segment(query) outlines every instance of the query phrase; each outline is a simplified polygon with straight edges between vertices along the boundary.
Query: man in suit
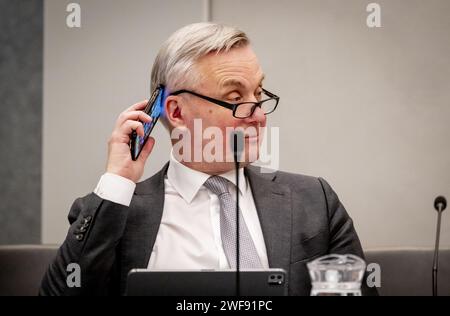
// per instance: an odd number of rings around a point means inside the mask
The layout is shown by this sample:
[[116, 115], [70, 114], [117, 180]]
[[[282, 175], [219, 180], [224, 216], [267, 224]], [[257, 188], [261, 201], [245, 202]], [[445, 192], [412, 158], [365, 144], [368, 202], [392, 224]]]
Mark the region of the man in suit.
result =
[[[289, 295], [309, 295], [311, 286], [306, 263], [328, 253], [364, 255], [351, 220], [335, 193], [324, 179], [281, 172], [264, 173], [248, 164], [254, 161], [252, 153], [258, 152], [261, 142], [260, 128], [265, 127], [267, 115], [274, 111], [278, 103], [278, 96], [262, 88], [264, 75], [245, 33], [234, 28], [212, 23], [196, 23], [178, 30], [163, 45], [155, 61], [152, 71], [152, 90], [161, 85], [165, 87], [163, 123], [171, 133], [184, 134], [184, 147], [175, 150], [176, 141], [172, 139], [173, 147], [169, 161], [161, 171], [145, 181], [138, 183], [155, 142], [151, 136], [136, 162], [131, 159], [129, 144], [131, 132], [136, 131], [141, 137], [144, 133], [142, 122], [150, 122], [151, 118], [143, 112], [147, 101], [140, 102], [125, 110], [118, 118], [110, 139], [106, 173], [101, 178], [93, 193], [75, 201], [69, 213], [70, 228], [67, 237], [44, 277], [40, 291], [40, 295], [119, 295], [125, 292], [127, 273], [134, 268], [165, 269], [233, 269], [236, 265], [236, 252], [234, 195], [239, 194], [240, 202], [241, 268], [284, 268], [288, 274]], [[196, 134], [196, 120], [200, 120], [202, 134], [211, 127], [222, 136], [215, 149], [226, 151], [229, 127], [257, 132], [244, 135], [244, 149], [239, 171], [240, 187], [236, 189], [234, 162], [229, 159], [193, 159], [191, 154], [199, 150], [202, 154], [209, 142]], [[81, 269], [81, 287], [67, 287], [67, 265], [77, 263]], [[376, 290], [368, 288], [363, 281], [363, 294], [376, 294]]]

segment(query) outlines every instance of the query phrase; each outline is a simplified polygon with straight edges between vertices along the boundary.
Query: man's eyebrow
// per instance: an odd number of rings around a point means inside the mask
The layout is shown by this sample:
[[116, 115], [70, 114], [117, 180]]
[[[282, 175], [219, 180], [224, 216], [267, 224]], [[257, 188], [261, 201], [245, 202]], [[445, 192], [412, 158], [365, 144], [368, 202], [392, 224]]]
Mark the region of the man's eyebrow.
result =
[[[243, 88], [245, 88], [246, 87], [244, 83], [239, 80], [233, 79], [228, 79], [224, 81], [221, 86], [223, 87], [236, 86]], [[261, 77], [260, 81], [258, 86], [262, 86], [262, 83], [265, 78], [265, 77], [264, 73]]]
[[243, 88], [245, 88], [245, 86], [241, 81], [234, 79], [228, 79], [224, 81], [221, 86], [223, 87], [236, 86]]
[[262, 76], [260, 80], [259, 86], [261, 87], [265, 78], [265, 74], [262, 74]]

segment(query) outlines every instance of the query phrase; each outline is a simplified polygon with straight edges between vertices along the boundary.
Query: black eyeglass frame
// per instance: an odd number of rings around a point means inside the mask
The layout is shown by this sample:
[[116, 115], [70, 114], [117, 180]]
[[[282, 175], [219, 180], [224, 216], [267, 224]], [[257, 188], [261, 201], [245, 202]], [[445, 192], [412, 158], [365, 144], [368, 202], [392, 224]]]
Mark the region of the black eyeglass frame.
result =
[[[257, 106], [261, 108], [263, 103], [272, 100], [276, 100], [276, 103], [273, 109], [269, 112], [263, 115], [267, 115], [274, 112], [278, 105], [280, 97], [262, 88], [262, 91], [270, 97], [267, 99], [256, 102], [242, 102], [234, 104], [202, 95], [193, 91], [182, 89], [183, 90], [178, 90], [170, 94], [170, 96], [176, 96], [183, 93], [188, 93], [218, 105], [226, 108], [232, 110], [233, 114], [233, 117], [237, 118], [242, 119], [252, 116]], [[249, 115], [245, 117], [240, 117], [236, 116], [236, 112], [238, 107], [243, 104], [254, 104]]]

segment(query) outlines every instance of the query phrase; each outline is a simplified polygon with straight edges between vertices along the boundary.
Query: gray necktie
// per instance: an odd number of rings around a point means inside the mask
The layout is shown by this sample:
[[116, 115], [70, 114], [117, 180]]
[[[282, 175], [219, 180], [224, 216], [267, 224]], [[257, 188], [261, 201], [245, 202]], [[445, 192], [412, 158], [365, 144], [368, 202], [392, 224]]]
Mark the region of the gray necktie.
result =
[[[228, 189], [228, 180], [219, 176], [211, 176], [203, 185], [219, 197], [221, 211], [220, 214], [220, 224], [222, 243], [228, 262], [231, 268], [236, 268], [236, 203]], [[262, 266], [254, 244], [244, 220], [242, 214], [241, 210], [239, 210], [239, 220], [240, 264], [240, 268], [261, 268]]]

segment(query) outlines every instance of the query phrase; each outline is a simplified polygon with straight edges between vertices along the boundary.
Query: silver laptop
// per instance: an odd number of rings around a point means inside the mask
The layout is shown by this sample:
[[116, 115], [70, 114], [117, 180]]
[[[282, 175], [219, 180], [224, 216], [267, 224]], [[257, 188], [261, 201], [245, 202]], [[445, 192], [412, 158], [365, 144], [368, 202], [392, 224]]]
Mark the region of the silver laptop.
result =
[[[237, 294], [236, 279], [236, 272], [232, 270], [206, 270], [194, 271], [190, 270], [186, 271], [182, 270], [160, 270], [132, 269], [128, 275], [127, 284], [126, 295], [133, 296], [234, 296]], [[286, 272], [282, 269], [256, 269], [254, 270], [241, 270], [239, 275], [240, 289], [240, 295], [245, 296], [283, 296], [287, 295], [287, 291]]]

